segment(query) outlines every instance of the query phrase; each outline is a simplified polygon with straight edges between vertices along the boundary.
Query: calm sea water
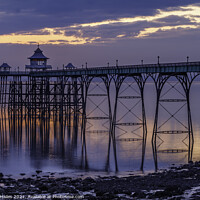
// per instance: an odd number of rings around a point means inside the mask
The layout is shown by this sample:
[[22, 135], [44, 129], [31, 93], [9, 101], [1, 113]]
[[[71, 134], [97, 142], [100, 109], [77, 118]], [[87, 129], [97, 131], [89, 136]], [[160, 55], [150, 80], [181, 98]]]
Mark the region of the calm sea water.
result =
[[[37, 119], [36, 121], [32, 120], [11, 119], [8, 115], [1, 115], [0, 122], [0, 172], [7, 174], [18, 174], [23, 172], [28, 173], [39, 169], [45, 172], [58, 172], [75, 173], [87, 171], [88, 172], [116, 172], [116, 166], [119, 172], [140, 171], [143, 162], [143, 172], [155, 171], [155, 165], [151, 140], [152, 136], [156, 103], [156, 93], [154, 84], [150, 82], [146, 84], [144, 94], [147, 125], [147, 139], [144, 153], [144, 145], [142, 141], [142, 126], [129, 126], [123, 124], [133, 122], [138, 123], [142, 121], [141, 110], [141, 103], [140, 99], [127, 99], [122, 97], [133, 96], [138, 96], [139, 92], [129, 81], [121, 87], [120, 96], [117, 109], [117, 123], [115, 129], [115, 140], [110, 139], [108, 130], [109, 128], [107, 98], [102, 94], [105, 94], [105, 88], [100, 84], [93, 84], [89, 91], [89, 96], [87, 104], [87, 109], [88, 119], [86, 125], [85, 139], [82, 137], [80, 125], [74, 128], [72, 122], [70, 130], [68, 126], [63, 126], [59, 121], [54, 119], [46, 120]], [[168, 112], [164, 109], [165, 105], [159, 109], [159, 122], [164, 130], [182, 130], [187, 123], [187, 111], [185, 106], [175, 114], [176, 119], [169, 117], [183, 104], [173, 103], [166, 105]], [[200, 83], [196, 82], [192, 85], [190, 98], [193, 124], [194, 142], [194, 146], [192, 156], [193, 161], [200, 160], [200, 87]], [[188, 141], [187, 134], [181, 134], [179, 135], [162, 135], [158, 140], [157, 147], [158, 151], [168, 149], [188, 149]], [[179, 153], [157, 153], [157, 163], [159, 169], [167, 168], [172, 164], [183, 164], [188, 162], [188, 152], [184, 151]], [[172, 82], [163, 91], [164, 96], [172, 96], [175, 98], [182, 98], [182, 92], [179, 86]], [[115, 93], [112, 85], [111, 90], [111, 97], [112, 109], [114, 109], [114, 101]], [[172, 91], [170, 89], [173, 84], [176, 89]], [[133, 142], [133, 138], [139, 139]], [[116, 150], [114, 147], [114, 141], [116, 145]], [[99, 96], [94, 94], [101, 94]]]

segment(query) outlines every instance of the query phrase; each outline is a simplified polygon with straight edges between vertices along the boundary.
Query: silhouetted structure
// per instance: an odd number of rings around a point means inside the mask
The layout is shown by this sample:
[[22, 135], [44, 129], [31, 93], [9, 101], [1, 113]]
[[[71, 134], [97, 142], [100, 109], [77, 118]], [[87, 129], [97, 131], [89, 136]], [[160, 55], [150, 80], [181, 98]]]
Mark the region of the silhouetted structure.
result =
[[47, 60], [50, 58], [48, 58], [45, 56], [44, 56], [42, 52], [43, 52], [39, 47], [39, 46], [38, 44], [38, 48], [37, 48], [32, 56], [27, 59], [30, 59], [30, 65], [26, 65], [25, 67], [26, 69], [30, 69], [32, 71], [38, 71], [43, 70], [43, 71], [48, 69], [52, 69], [52, 66], [51, 65], [47, 65]]
[[0, 71], [10, 71], [11, 67], [11, 65], [10, 67], [7, 63], [3, 63], [0, 67]]
[[67, 70], [75, 69], [76, 68], [72, 63], [68, 63], [64, 68]]
[[[148, 65], [148, 64], [124, 66], [115, 66], [83, 69], [73, 68], [69, 70], [48, 70], [47, 59], [38, 47], [34, 55], [30, 57], [31, 65], [26, 68], [34, 70], [30, 72], [19, 71], [18, 73], [10, 71], [10, 73], [0, 72], [1, 83], [0, 86], [1, 92], [0, 100], [1, 110], [8, 106], [8, 112], [43, 119], [53, 117], [61, 120], [66, 119], [67, 128], [74, 127], [81, 121], [83, 142], [86, 131], [93, 133], [103, 133], [108, 132], [109, 136], [109, 145], [112, 141], [114, 156], [117, 158], [116, 144], [116, 141], [142, 141], [142, 152], [144, 157], [146, 144], [147, 130], [144, 103], [144, 87], [148, 78], [151, 77], [155, 83], [157, 95], [156, 107], [152, 143], [154, 153], [157, 152], [157, 139], [163, 134], [177, 135], [184, 134], [188, 143], [188, 149], [182, 149], [172, 148], [159, 150], [162, 152], [176, 152], [185, 151], [192, 152], [193, 144], [193, 133], [189, 97], [191, 85], [194, 79], [199, 75], [200, 69], [200, 62], [191, 62], [162, 64], [162, 63]], [[176, 93], [172, 96], [166, 97], [162, 94], [164, 86], [166, 86], [167, 82], [172, 76], [179, 83], [182, 88], [182, 97], [176, 98]], [[161, 105], [170, 115], [170, 119], [174, 118], [183, 128], [164, 126], [169, 120], [167, 119], [159, 124], [160, 119], [159, 114]], [[187, 122], [183, 122], [175, 116], [182, 108], [186, 108], [187, 118]], [[117, 136], [117, 130], [123, 130], [126, 134], [125, 128], [131, 127], [130, 134], [126, 137]], [[102, 124], [103, 130], [91, 129], [93, 120], [98, 120]], [[177, 111], [171, 113], [165, 105], [175, 103], [180, 106]], [[86, 111], [89, 99], [95, 107], [90, 112]], [[114, 83], [115, 93], [114, 100], [110, 93], [111, 87], [111, 83]], [[123, 105], [124, 116], [119, 116], [119, 104]], [[140, 104], [140, 115], [133, 110]], [[106, 111], [100, 107], [105, 101], [107, 106]], [[126, 101], [132, 101], [132, 107], [128, 107]], [[132, 92], [123, 93], [129, 88], [133, 88]], [[115, 107], [111, 109], [111, 97]], [[133, 115], [127, 119], [123, 117], [129, 114]], [[116, 172], [118, 169], [117, 160], [115, 158], [116, 167]], [[95, 85], [94, 90], [90, 90], [93, 83]], [[169, 90], [174, 89], [175, 85], [171, 85]], [[190, 154], [187, 160], [191, 160], [192, 155]], [[140, 168], [143, 169], [143, 161]], [[100, 83], [104, 85], [103, 90]]]

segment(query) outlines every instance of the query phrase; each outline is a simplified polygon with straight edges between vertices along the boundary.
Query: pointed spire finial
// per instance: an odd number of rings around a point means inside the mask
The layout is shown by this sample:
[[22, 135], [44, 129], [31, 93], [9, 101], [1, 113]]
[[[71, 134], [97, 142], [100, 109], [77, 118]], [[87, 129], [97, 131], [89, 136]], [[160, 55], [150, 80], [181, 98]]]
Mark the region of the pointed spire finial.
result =
[[38, 44], [38, 49], [39, 47], [39, 42]]

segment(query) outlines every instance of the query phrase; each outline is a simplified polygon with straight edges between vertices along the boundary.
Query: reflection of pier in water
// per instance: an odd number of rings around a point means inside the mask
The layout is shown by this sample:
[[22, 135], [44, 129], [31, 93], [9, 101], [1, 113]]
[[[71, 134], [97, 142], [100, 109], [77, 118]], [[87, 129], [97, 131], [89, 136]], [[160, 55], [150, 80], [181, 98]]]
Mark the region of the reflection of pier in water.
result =
[[[104, 158], [99, 160], [103, 163], [100, 162], [101, 168], [95, 166], [92, 159], [96, 160], [96, 156], [91, 156], [91, 150], [95, 152], [94, 148], [89, 147], [90, 152], [87, 151], [90, 144], [87, 145], [87, 139], [88, 135], [94, 135], [99, 134], [89, 132], [84, 135], [82, 128], [82, 116], [75, 116], [73, 112], [71, 115], [71, 123], [67, 125], [67, 116], [62, 118], [58, 115], [52, 113], [52, 117], [48, 118], [35, 118], [35, 116], [21, 115], [21, 112], [16, 111], [9, 113], [3, 109], [0, 115], [0, 125], [1, 157], [7, 158], [7, 157], [13, 149], [20, 151], [23, 149], [26, 150], [30, 158], [31, 166], [37, 169], [41, 169], [43, 166], [43, 162], [53, 158], [56, 160], [59, 160], [59, 165], [65, 169], [80, 169], [96, 171], [108, 171], [112, 170], [110, 158], [111, 148], [110, 149], [111, 143], [109, 142], [103, 145], [108, 148]], [[117, 156], [115, 152], [114, 157], [116, 155], [114, 164], [116, 168], [117, 162]], [[73, 121], [77, 121], [74, 124]], [[108, 132], [104, 132], [108, 135]], [[87, 158], [89, 153], [89, 159]]]
[[[2, 114], [8, 112], [9, 126], [9, 131], [10, 137], [16, 137], [20, 145], [23, 120], [25, 121], [25, 129], [27, 133], [27, 139], [32, 146], [36, 149], [38, 136], [40, 139], [40, 145], [44, 155], [48, 154], [47, 150], [50, 144], [50, 131], [53, 123], [54, 128], [55, 138], [59, 138], [60, 155], [68, 156], [81, 146], [81, 164], [86, 168], [90, 168], [88, 158], [88, 148], [87, 139], [93, 135], [101, 135], [107, 137], [107, 149], [105, 165], [106, 170], [110, 169], [111, 152], [113, 154], [116, 172], [120, 167], [118, 160], [118, 149], [122, 147], [124, 143], [133, 145], [140, 142], [142, 152], [140, 169], [143, 170], [147, 133], [146, 118], [145, 114], [144, 93], [145, 84], [150, 78], [154, 81], [157, 94], [155, 117], [152, 138], [152, 146], [157, 170], [157, 153], [163, 153], [188, 152], [188, 160], [192, 160], [193, 138], [193, 133], [190, 106], [190, 100], [189, 95], [192, 82], [199, 75], [200, 67], [200, 62], [188, 63], [161, 64], [134, 66], [121, 66], [98, 68], [77, 69], [36, 72], [0, 72], [1, 83], [0, 86], [0, 103]], [[168, 147], [165, 135], [169, 135], [174, 137], [185, 146], [178, 149], [176, 143], [169, 142]], [[2, 132], [1, 136], [3, 142], [8, 137], [6, 133]], [[5, 129], [4, 121], [1, 117], [1, 128]], [[69, 149], [65, 144], [64, 139], [68, 139]], [[172, 109], [172, 104], [176, 105], [177, 110]], [[67, 147], [69, 155], [65, 152]]]
[[[29, 152], [31, 161], [33, 159], [32, 165], [37, 169], [41, 169], [43, 160], [47, 160], [55, 157], [59, 158], [63, 162], [59, 164], [66, 168], [72, 167], [76, 169], [85, 168], [84, 163], [81, 162], [81, 160], [87, 160], [84, 158], [85, 154], [80, 154], [80, 160], [76, 160], [74, 159], [77, 152], [82, 150], [77, 147], [81, 144], [79, 136], [80, 127], [76, 126], [76, 128], [73, 124], [67, 125], [66, 118], [62, 118], [62, 119], [55, 115], [52, 116], [52, 118], [38, 118], [22, 115], [16, 111], [14, 113], [2, 112], [0, 117], [1, 121], [0, 131], [1, 133], [1, 153], [9, 153], [13, 147], [19, 150], [25, 149]], [[76, 121], [78, 117], [73, 115], [72, 119]], [[6, 148], [6, 152], [2, 151]], [[83, 147], [84, 149], [84, 143], [82, 143]], [[2, 155], [6, 158], [8, 156]]]

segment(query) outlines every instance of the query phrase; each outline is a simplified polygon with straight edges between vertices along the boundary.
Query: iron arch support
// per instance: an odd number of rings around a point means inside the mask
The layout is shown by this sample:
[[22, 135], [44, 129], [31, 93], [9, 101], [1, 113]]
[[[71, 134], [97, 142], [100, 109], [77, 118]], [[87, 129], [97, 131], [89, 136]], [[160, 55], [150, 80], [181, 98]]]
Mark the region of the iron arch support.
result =
[[138, 75], [129, 74], [125, 76], [119, 76], [115, 77], [115, 86], [116, 92], [114, 109], [113, 116], [112, 130], [113, 138], [115, 138], [115, 131], [117, 120], [116, 121], [117, 117], [118, 101], [118, 99], [120, 94], [119, 93], [121, 87], [126, 78], [132, 78], [135, 82], [136, 83], [139, 90], [139, 95], [141, 99], [141, 103], [142, 111], [141, 110], [142, 116], [142, 128], [143, 132], [142, 139], [142, 160], [140, 168], [142, 171], [143, 169], [144, 160], [146, 143], [147, 132], [146, 119], [144, 101], [144, 88], [145, 82], [148, 77], [145, 75], [140, 74]]
[[[183, 74], [179, 74], [173, 73], [175, 74], [160, 74], [154, 79], [155, 81], [156, 89], [157, 93], [156, 106], [156, 110], [155, 115], [153, 132], [152, 139], [152, 146], [156, 170], [157, 170], [157, 149], [156, 144], [157, 132], [161, 133], [164, 131], [158, 131], [158, 115], [159, 107], [161, 100], [161, 93], [163, 89], [164, 86], [170, 77], [175, 77], [182, 87], [185, 94], [185, 100], [184, 99], [180, 100], [180, 102], [185, 101], [186, 101], [187, 105], [187, 121], [188, 123], [186, 128], [185, 133], [187, 132], [189, 138], [188, 153], [188, 160], [191, 160], [192, 155], [193, 143], [193, 135], [192, 122], [190, 105], [189, 94], [190, 89], [193, 78], [191, 79], [190, 80], [187, 74], [188, 73]], [[164, 99], [161, 101], [174, 102], [174, 101], [179, 103], [179, 99], [171, 100]], [[179, 132], [179, 130], [175, 131], [170, 131], [173, 132]], [[171, 116], [169, 119], [175, 115], [171, 114]], [[171, 132], [169, 131], [168, 131], [169, 133]], [[160, 125], [159, 128], [161, 127]]]

